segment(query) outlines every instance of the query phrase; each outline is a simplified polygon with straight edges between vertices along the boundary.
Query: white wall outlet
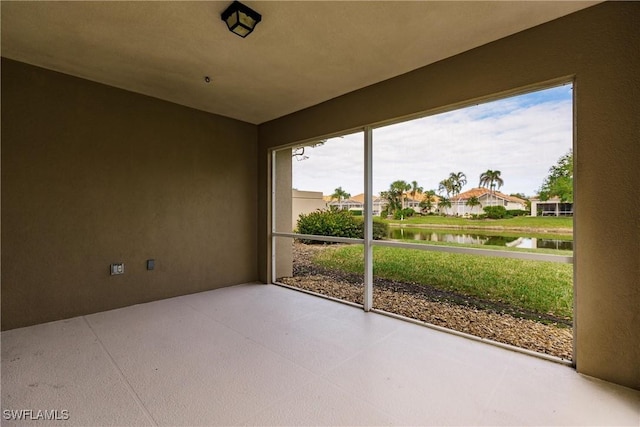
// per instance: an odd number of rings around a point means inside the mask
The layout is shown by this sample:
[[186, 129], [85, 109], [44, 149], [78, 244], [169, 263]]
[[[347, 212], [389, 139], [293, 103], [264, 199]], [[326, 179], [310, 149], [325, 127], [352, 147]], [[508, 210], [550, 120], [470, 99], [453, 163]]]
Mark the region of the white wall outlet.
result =
[[124, 274], [124, 263], [113, 263], [115, 264], [111, 264], [111, 275], [119, 275]]

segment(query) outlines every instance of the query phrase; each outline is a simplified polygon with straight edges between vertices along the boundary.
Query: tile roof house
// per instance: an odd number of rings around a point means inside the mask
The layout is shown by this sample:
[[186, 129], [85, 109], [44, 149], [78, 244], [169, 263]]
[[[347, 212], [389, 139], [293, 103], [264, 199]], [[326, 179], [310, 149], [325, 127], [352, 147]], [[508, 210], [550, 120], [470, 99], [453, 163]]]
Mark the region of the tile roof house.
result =
[[[526, 210], [526, 200], [516, 197], [507, 195], [498, 191], [492, 191], [486, 188], [474, 188], [451, 198], [451, 208], [446, 208], [445, 213], [449, 215], [458, 215], [462, 216], [481, 213], [483, 208], [487, 206], [503, 206], [508, 210]], [[476, 197], [481, 204], [477, 206], [469, 206], [467, 203], [472, 197]]]

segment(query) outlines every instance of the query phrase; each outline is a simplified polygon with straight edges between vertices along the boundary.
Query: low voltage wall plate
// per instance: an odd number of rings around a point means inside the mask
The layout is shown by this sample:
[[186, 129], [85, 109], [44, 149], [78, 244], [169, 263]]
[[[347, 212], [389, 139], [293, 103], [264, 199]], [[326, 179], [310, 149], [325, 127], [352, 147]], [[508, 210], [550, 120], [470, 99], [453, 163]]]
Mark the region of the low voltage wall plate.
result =
[[124, 263], [115, 263], [110, 265], [110, 274], [113, 275], [119, 275], [124, 274]]

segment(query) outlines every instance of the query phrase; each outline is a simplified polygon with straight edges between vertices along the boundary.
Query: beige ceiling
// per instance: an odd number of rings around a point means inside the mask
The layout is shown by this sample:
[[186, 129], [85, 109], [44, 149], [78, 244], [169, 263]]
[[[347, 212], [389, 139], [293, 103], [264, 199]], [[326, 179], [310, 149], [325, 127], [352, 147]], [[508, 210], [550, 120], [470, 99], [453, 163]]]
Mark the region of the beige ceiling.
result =
[[[346, 93], [395, 76], [584, 8], [597, 2], [554, 1], [436, 2], [432, 1], [398, 2], [394, 1], [318, 2], [245, 1], [263, 16], [254, 33], [243, 39], [229, 32], [219, 16], [230, 2], [1, 2], [2, 56], [214, 113], [258, 124], [319, 103]], [[212, 83], [204, 83], [204, 76], [211, 76]]]

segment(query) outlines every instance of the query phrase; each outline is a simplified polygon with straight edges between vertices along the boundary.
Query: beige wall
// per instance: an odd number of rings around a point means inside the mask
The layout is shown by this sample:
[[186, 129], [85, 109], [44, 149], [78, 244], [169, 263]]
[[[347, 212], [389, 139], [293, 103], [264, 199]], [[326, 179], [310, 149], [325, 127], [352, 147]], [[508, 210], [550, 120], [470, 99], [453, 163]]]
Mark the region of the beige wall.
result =
[[[4, 330], [239, 283], [257, 280], [256, 222], [257, 218], [256, 176], [257, 130], [255, 126], [4, 59], [2, 63], [2, 324]], [[110, 277], [109, 264], [124, 261], [125, 275]], [[156, 270], [146, 271], [146, 259], [156, 259]]]
[[[259, 127], [260, 176], [266, 177], [268, 148], [427, 111], [435, 111], [537, 86], [545, 82], [575, 78], [576, 131], [575, 162], [576, 189], [575, 200], [576, 242], [575, 260], [576, 306], [576, 361], [579, 372], [640, 389], [640, 238], [640, 198], [632, 196], [640, 186], [638, 162], [640, 158], [640, 39], [640, 2], [617, 2], [601, 4], [431, 65], [264, 124]], [[267, 217], [264, 185], [259, 195], [261, 218]], [[260, 254], [266, 254], [267, 235], [260, 224]], [[259, 267], [261, 277], [265, 277], [265, 266], [262, 260]], [[615, 210], [600, 208], [615, 205]]]
[[327, 204], [323, 199], [323, 192], [308, 191], [292, 190], [292, 231], [297, 225], [298, 218], [302, 214], [306, 214], [327, 208]]
[[[286, 149], [276, 152], [276, 194], [275, 198], [276, 204], [276, 230], [280, 232], [291, 232], [292, 214], [292, 200], [291, 195], [292, 175], [291, 150]], [[293, 238], [278, 237], [276, 240], [277, 244], [275, 249], [277, 255], [275, 267], [275, 277], [288, 277], [292, 276], [293, 251], [292, 248]]]

